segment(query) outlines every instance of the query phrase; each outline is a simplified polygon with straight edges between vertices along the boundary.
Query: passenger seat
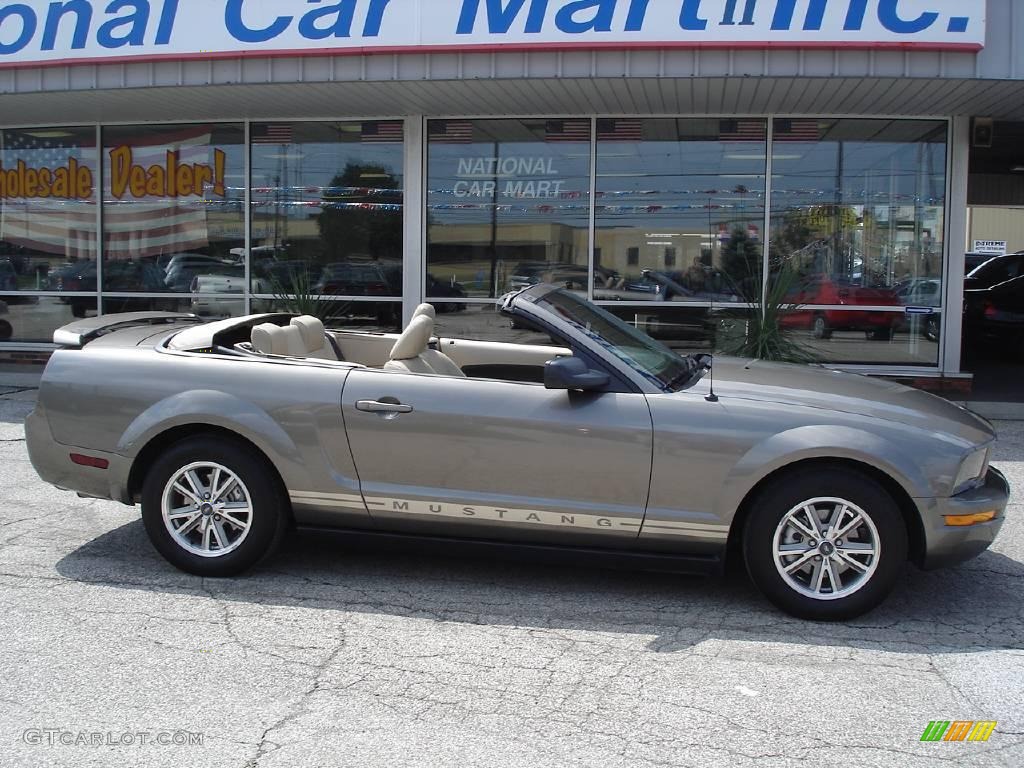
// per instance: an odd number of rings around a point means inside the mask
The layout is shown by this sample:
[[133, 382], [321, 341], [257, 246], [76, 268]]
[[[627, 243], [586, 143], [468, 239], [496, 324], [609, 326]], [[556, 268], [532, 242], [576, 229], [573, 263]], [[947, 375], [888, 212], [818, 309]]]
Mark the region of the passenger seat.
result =
[[328, 360], [343, 360], [343, 357], [331, 338], [327, 334], [323, 322], [314, 316], [301, 316], [291, 319], [291, 326], [298, 328], [305, 347], [305, 357]]
[[299, 357], [306, 357], [306, 347], [303, 341], [301, 332], [298, 327], [292, 326], [282, 327], [267, 322], [254, 327], [251, 334], [252, 347], [260, 354]]
[[448, 357], [439, 351], [428, 348], [435, 329], [433, 319], [427, 314], [416, 315], [392, 348], [389, 361], [384, 366], [385, 371], [441, 375], [457, 377], [465, 377], [465, 373]]

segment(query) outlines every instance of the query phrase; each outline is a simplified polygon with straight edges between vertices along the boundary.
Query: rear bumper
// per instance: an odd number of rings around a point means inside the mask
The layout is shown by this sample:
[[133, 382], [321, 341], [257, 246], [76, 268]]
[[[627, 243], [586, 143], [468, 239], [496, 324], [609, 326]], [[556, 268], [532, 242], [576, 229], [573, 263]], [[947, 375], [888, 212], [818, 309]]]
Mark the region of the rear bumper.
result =
[[[120, 455], [84, 448], [64, 445], [54, 440], [44, 415], [38, 407], [27, 418], [25, 424], [26, 443], [31, 463], [42, 480], [64, 490], [74, 491], [85, 496], [114, 500], [127, 504], [133, 503], [127, 498], [128, 479], [132, 461]], [[70, 459], [72, 453], [108, 460], [108, 469], [101, 469], [76, 464]]]
[[[997, 469], [990, 468], [983, 486], [968, 492], [946, 499], [935, 499], [923, 516], [926, 546], [921, 566], [926, 570], [956, 565], [978, 556], [992, 544], [1003, 524], [1010, 491], [1009, 484], [1004, 475]], [[992, 521], [965, 527], [952, 527], [945, 524], [945, 515], [965, 515], [996, 510], [996, 517]]]

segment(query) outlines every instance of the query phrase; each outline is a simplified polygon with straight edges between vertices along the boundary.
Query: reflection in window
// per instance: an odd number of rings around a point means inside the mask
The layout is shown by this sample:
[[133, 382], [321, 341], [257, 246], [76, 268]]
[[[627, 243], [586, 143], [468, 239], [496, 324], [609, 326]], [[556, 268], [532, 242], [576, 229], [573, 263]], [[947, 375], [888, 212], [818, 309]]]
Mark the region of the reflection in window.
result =
[[182, 124], [154, 126], [122, 126], [103, 129], [104, 194], [103, 211], [103, 290], [157, 293], [219, 290], [224, 279], [237, 281], [244, 276], [244, 130], [242, 124]]
[[588, 260], [590, 119], [517, 119], [513, 120], [445, 120], [428, 122], [428, 193], [427, 296], [432, 299], [431, 286], [457, 286], [464, 296], [493, 298], [514, 289], [541, 282], [565, 284], [586, 291]]
[[896, 307], [908, 303], [934, 307], [941, 288], [946, 176], [946, 123], [935, 121], [900, 121], [857, 119], [828, 120], [793, 119], [776, 121], [773, 167], [772, 262], [789, 265], [801, 278], [799, 301], [810, 304], [853, 304]]
[[[12, 129], [0, 131], [0, 292], [39, 291], [96, 291], [95, 264], [97, 248], [96, 186], [99, 180], [95, 128]], [[6, 297], [3, 302], [10, 306], [23, 301], [15, 297]], [[93, 279], [78, 279], [78, 273], [91, 273]]]
[[[774, 129], [771, 253], [774, 274], [784, 268], [795, 277], [787, 298], [795, 307], [783, 317], [783, 325], [793, 333], [804, 335], [822, 359], [830, 362], [935, 365], [938, 361], [938, 313], [942, 305], [943, 235], [945, 223], [946, 151], [947, 124], [937, 121], [902, 121], [859, 119], [794, 119], [776, 121]], [[914, 306], [917, 312], [907, 316], [904, 306]]]
[[0, 295], [0, 342], [37, 343], [51, 343], [56, 329], [72, 322], [77, 317], [96, 315], [97, 305], [97, 298], [71, 297], [8, 295]]
[[252, 299], [252, 312], [281, 312], [302, 315], [312, 315], [321, 319], [328, 328], [352, 331], [385, 332], [397, 332], [401, 330], [402, 310], [401, 303], [396, 301], [367, 301], [339, 298], [296, 302], [294, 299]]
[[252, 125], [252, 292], [271, 295], [300, 294], [401, 297], [402, 291], [403, 215], [403, 121], [262, 123]]
[[598, 121], [597, 160], [596, 243], [602, 255], [594, 276], [594, 295], [597, 300], [719, 302], [760, 301], [762, 260], [761, 230], [764, 222], [767, 122], [760, 119], [605, 119]]
[[605, 310], [624, 320], [680, 354], [688, 354], [714, 352], [716, 346], [716, 335], [720, 318], [719, 312], [705, 307], [667, 306], [636, 306], [626, 307], [611, 304], [602, 306]]

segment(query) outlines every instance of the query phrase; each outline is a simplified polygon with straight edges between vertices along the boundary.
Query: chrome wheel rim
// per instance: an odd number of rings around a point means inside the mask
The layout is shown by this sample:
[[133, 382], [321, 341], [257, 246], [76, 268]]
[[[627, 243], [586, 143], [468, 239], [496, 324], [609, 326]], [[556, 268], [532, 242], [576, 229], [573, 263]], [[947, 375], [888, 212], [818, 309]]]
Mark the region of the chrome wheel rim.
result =
[[869, 583], [876, 570], [881, 552], [881, 542], [876, 526], [868, 513], [848, 500], [832, 497], [819, 497], [802, 502], [791, 509], [782, 519], [776, 529], [772, 545], [776, 567], [780, 575], [789, 587], [799, 593], [817, 600], [838, 600], [854, 594]]
[[162, 514], [165, 526], [176, 544], [190, 553], [207, 558], [222, 557], [237, 549], [248, 536], [252, 522], [252, 509], [251, 496], [242, 480], [227, 467], [213, 462], [195, 462], [183, 467], [174, 473], [166, 485], [162, 497]]

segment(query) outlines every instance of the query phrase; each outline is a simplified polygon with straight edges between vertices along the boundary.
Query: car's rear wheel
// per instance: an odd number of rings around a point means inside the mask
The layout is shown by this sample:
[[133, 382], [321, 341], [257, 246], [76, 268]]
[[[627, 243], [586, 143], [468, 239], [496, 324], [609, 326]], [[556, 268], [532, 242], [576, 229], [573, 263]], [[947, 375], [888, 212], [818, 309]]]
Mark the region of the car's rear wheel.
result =
[[759, 493], [746, 524], [743, 541], [747, 568], [756, 586], [779, 608], [799, 618], [829, 621], [852, 619], [874, 608], [889, 594], [907, 560], [908, 545], [906, 528], [897, 504], [884, 488], [870, 476], [850, 468], [819, 468], [787, 474]]
[[202, 576], [229, 576], [243, 572], [273, 552], [285, 531], [287, 519], [286, 503], [274, 472], [263, 457], [240, 442], [212, 437], [196, 437], [174, 444], [157, 459], [146, 475], [142, 490], [142, 516], [147, 533], [155, 548], [171, 563], [182, 570]]

